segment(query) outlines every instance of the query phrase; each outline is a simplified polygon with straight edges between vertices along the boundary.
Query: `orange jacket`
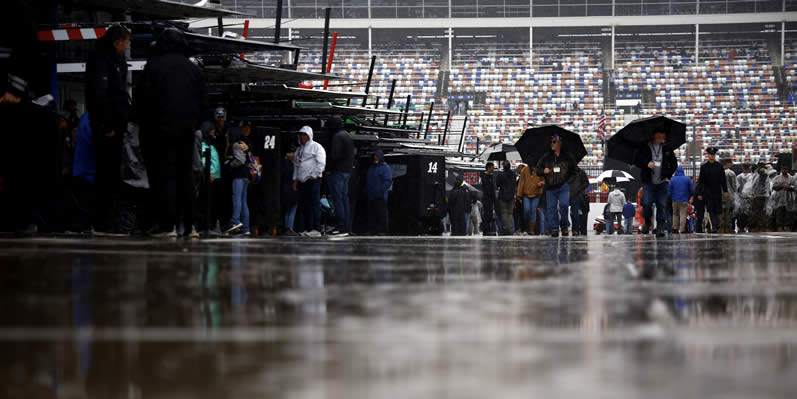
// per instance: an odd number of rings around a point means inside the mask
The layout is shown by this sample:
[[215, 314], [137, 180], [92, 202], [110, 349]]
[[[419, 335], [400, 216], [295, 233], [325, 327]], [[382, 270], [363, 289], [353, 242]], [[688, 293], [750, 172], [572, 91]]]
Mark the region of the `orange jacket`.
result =
[[535, 198], [541, 195], [543, 191], [543, 186], [539, 184], [544, 182], [544, 178], [531, 173], [532, 171], [530, 167], [527, 167], [521, 172], [516, 195], [519, 200], [525, 197]]

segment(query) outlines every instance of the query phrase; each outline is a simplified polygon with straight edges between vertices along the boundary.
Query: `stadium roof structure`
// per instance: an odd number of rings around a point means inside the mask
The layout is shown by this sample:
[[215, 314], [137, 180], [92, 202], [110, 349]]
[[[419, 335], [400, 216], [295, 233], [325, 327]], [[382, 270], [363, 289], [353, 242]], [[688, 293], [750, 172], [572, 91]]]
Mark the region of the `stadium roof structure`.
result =
[[172, 0], [72, 0], [70, 4], [74, 7], [86, 8], [94, 10], [117, 11], [121, 11], [128, 12], [140, 18], [162, 20], [168, 20], [198, 18], [235, 17], [247, 17], [252, 15], [219, 7], [199, 5], [201, 4], [187, 4]]

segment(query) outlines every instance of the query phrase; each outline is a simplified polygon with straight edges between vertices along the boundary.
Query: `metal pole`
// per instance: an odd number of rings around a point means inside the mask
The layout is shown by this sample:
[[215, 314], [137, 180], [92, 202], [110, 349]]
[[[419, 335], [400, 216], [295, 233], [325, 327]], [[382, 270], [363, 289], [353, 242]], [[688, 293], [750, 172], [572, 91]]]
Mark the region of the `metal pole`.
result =
[[217, 19], [218, 31], [218, 36], [220, 37], [223, 35], [224, 31], [223, 19], [220, 15]]
[[458, 148], [459, 152], [464, 152], [463, 143], [464, 145], [464, 135], [465, 133], [468, 120], [467, 114], [464, 120], [463, 126], [460, 138], [460, 142]]
[[[326, 72], [327, 74], [331, 73], [331, 68], [333, 63], [334, 57], [334, 55], [338, 33], [334, 31], [333, 35], [328, 62], [327, 61]], [[325, 90], [327, 90], [328, 86], [329, 80], [325, 80], [323, 88]]]
[[442, 138], [442, 145], [446, 145], [447, 131], [448, 133], [449, 125], [452, 114], [451, 110], [449, 110], [447, 116]]
[[329, 36], [329, 28], [331, 12], [331, 8], [325, 8], [325, 24], [323, 36], [322, 58], [321, 67], [321, 73], [324, 74], [326, 65], [328, 44]]
[[699, 24], [695, 24], [695, 63], [696, 65], [699, 61]]
[[367, 97], [369, 93], [371, 84], [376, 60], [376, 56], [372, 56], [367, 79], [365, 90], [366, 97], [363, 99], [363, 103], [362, 105], [364, 108], [367, 102]]
[[435, 100], [432, 100], [429, 114], [427, 118], [427, 124], [424, 136], [425, 141], [428, 137], [431, 120], [433, 115], [434, 101]]
[[530, 36], [529, 43], [529, 62], [530, 68], [534, 68], [533, 53], [533, 28], [531, 25], [529, 28], [529, 38]]
[[780, 61], [780, 65], [785, 67], [785, 22], [781, 22], [781, 32]]
[[407, 96], [407, 100], [405, 106], [404, 113], [404, 117], [403, 121], [402, 128], [405, 128], [407, 124], [408, 117], [409, 111], [412, 95], [411, 94]]
[[[379, 103], [381, 98], [379, 97], [377, 97], [374, 109], [378, 109]], [[373, 118], [374, 122], [376, 118], [376, 114], [374, 114]]]
[[[397, 82], [397, 79], [393, 79], [391, 86], [391, 89], [388, 101], [387, 110], [391, 110], [390, 109], [393, 105], [394, 99], [394, 95]], [[384, 126], [388, 125], [389, 118], [389, 114], [385, 114], [385, 119]]]
[[420, 119], [418, 123], [418, 130], [416, 135], [416, 139], [418, 139], [420, 135], [420, 131], [422, 130], [423, 122], [425, 113], [423, 112], [421, 112]]
[[614, 24], [611, 28], [611, 68], [613, 72], [615, 68], [615, 27]]
[[[369, 58], [372, 57], [372, 28], [373, 27], [369, 26], [368, 31], [368, 54]], [[370, 6], [369, 8], [369, 15], [370, 13]]]
[[283, 0], [277, 0], [276, 19], [275, 24], [274, 43], [280, 43], [281, 27], [282, 12], [283, 4]]
[[453, 40], [453, 28], [449, 27], [448, 32], [448, 43], [449, 47], [448, 56], [448, 67], [450, 71], [450, 69], [452, 65], [452, 61], [453, 45], [452, 46]]

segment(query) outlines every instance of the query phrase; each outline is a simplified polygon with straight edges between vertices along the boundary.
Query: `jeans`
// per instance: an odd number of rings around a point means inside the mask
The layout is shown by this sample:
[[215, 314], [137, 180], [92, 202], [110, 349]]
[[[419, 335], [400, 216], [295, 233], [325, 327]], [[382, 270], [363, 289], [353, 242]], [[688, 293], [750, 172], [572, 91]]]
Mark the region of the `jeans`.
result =
[[528, 197], [524, 197], [523, 200], [524, 218], [527, 223], [535, 223], [537, 219], [537, 208], [539, 204], [540, 197], [533, 197], [535, 198]]
[[232, 184], [232, 201], [233, 209], [230, 223], [234, 226], [240, 223], [243, 224], [241, 231], [245, 233], [250, 231], [249, 218], [249, 211], [247, 201], [247, 195], [249, 183], [249, 179], [245, 178], [234, 178]]
[[540, 234], [543, 235], [547, 232], [545, 228], [546, 224], [546, 219], [545, 215], [546, 211], [541, 209], [538, 214], [537, 217]]
[[320, 194], [321, 180], [317, 178], [298, 184], [299, 199], [298, 210], [302, 215], [303, 225], [298, 227], [299, 231], [309, 231], [314, 230], [321, 231], [320, 218], [321, 220], [321, 201]]
[[613, 234], [615, 230], [615, 222], [621, 223], [622, 219], [622, 213], [618, 212], [609, 212], [609, 214], [607, 220], [605, 221], [607, 226], [607, 230], [609, 235]]
[[559, 229], [566, 229], [568, 225], [569, 188], [569, 184], [564, 184], [560, 187], [556, 188], [546, 188], [547, 216], [551, 225], [551, 232], [555, 232], [558, 233]]
[[667, 193], [668, 183], [663, 183], [657, 184], [643, 183], [643, 215], [645, 220], [649, 220], [653, 215], [653, 205], [656, 204], [656, 222], [660, 232], [666, 231], [668, 215], [667, 206]]
[[470, 213], [466, 213], [465, 218], [465, 223], [466, 229], [465, 229], [466, 235], [469, 233], [467, 233], [470, 229], [471, 218]]
[[633, 225], [634, 217], [632, 216], [633, 217], [625, 218], [624, 222], [624, 226], [625, 234], [629, 235], [632, 234], [633, 230]]
[[284, 220], [285, 227], [292, 230], [294, 229], [294, 225], [296, 214], [297, 206], [298, 205], [294, 204], [288, 210], [285, 215]]
[[574, 232], [585, 233], [587, 232], [580, 232], [581, 228], [580, 217], [579, 213], [581, 209], [581, 196], [571, 196], [569, 200], [570, 210], [570, 214], [572, 225], [571, 230]]
[[328, 179], [329, 192], [334, 206], [336, 218], [336, 229], [341, 232], [347, 232], [350, 218], [349, 185], [350, 173], [340, 172], [333, 172]]

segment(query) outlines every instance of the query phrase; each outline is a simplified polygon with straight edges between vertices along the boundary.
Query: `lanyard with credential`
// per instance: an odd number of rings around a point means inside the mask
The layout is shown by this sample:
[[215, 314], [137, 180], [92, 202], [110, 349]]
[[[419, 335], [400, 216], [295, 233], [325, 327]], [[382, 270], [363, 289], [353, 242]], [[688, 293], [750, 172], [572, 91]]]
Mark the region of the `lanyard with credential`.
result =
[[659, 150], [657, 152], [656, 149], [656, 145], [652, 145], [651, 148], [653, 152], [654, 156], [654, 160], [656, 159], [660, 159], [663, 148], [663, 146], [659, 146]]

